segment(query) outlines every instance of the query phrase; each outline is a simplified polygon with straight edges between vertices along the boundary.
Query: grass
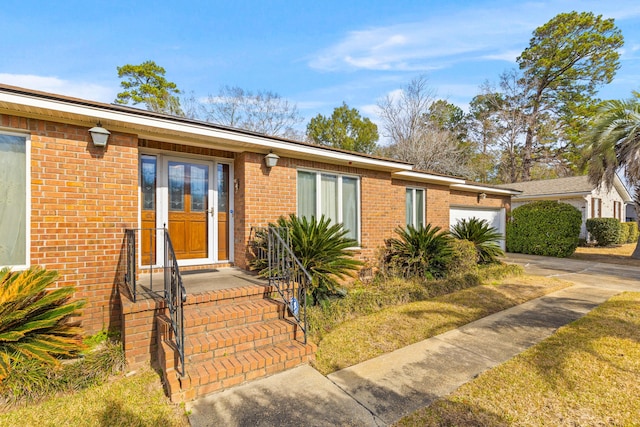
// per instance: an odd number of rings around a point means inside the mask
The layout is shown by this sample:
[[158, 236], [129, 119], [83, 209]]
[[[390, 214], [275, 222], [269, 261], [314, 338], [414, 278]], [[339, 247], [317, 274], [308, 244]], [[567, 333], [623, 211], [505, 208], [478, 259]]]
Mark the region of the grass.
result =
[[158, 374], [148, 369], [127, 377], [121, 375], [104, 384], [86, 389], [70, 395], [55, 397], [39, 404], [31, 405], [0, 414], [0, 425], [5, 426], [41, 427], [70, 425], [85, 426], [188, 426], [188, 421], [179, 408], [169, 402], [164, 393]]
[[628, 244], [620, 245], [609, 247], [599, 247], [595, 246], [589, 247], [578, 247], [575, 252], [570, 258], [596, 262], [609, 263], [632, 266], [640, 267], [640, 260], [630, 258], [636, 246], [636, 243], [630, 243]]
[[466, 426], [470, 425], [495, 426], [515, 425], [524, 426], [563, 426], [638, 425], [640, 385], [640, 293], [627, 292], [614, 297], [582, 318], [558, 330], [556, 334], [505, 363], [484, 373], [449, 396], [400, 420], [397, 426]]
[[319, 342], [314, 366], [324, 375], [453, 329], [475, 320], [565, 287], [572, 284], [557, 279], [532, 276], [509, 277], [496, 279], [489, 284], [477, 286], [426, 300], [386, 308], [365, 316], [356, 317], [341, 324], [324, 334]]

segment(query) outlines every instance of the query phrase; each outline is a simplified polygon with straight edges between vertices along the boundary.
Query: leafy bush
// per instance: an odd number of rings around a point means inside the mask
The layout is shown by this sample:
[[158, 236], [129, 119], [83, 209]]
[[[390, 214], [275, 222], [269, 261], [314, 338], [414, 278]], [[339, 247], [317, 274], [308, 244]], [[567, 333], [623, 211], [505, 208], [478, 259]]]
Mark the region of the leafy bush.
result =
[[70, 357], [78, 353], [83, 347], [80, 328], [71, 324], [70, 319], [78, 314], [78, 310], [84, 305], [83, 301], [69, 302], [74, 292], [74, 287], [63, 287], [48, 291], [47, 290], [57, 278], [57, 273], [37, 268], [31, 268], [22, 272], [12, 273], [7, 267], [0, 271], [0, 382], [8, 376], [13, 365], [17, 362], [28, 359], [34, 359], [41, 363], [59, 365], [59, 357]]
[[622, 224], [627, 227], [628, 233], [628, 237], [626, 241], [626, 243], [636, 243], [638, 240], [639, 235], [638, 224], [637, 222], [626, 222]]
[[586, 228], [592, 238], [596, 241], [598, 246], [607, 246], [619, 243], [620, 241], [621, 227], [619, 219], [613, 218], [591, 218], [586, 221]]
[[473, 272], [477, 269], [479, 259], [479, 255], [475, 246], [474, 243], [467, 240], [452, 239], [451, 243], [452, 249], [452, 257], [448, 267], [448, 272], [452, 274], [463, 274]]
[[436, 226], [432, 227], [430, 223], [423, 227], [415, 228], [410, 225], [405, 228], [398, 227], [395, 231], [399, 238], [391, 238], [387, 240], [387, 246], [383, 256], [382, 269], [385, 273], [406, 278], [416, 277], [428, 279], [444, 277], [453, 258], [453, 250], [449, 233]]
[[[345, 236], [348, 232], [343, 229], [341, 224], [331, 224], [331, 220], [322, 216], [319, 221], [314, 217], [310, 219], [292, 214], [288, 217], [280, 217], [275, 224], [270, 224], [270, 226], [288, 230], [291, 241], [291, 250], [312, 277], [312, 283], [309, 291], [315, 305], [325, 300], [330, 296], [341, 293], [339, 281], [344, 279], [360, 268], [362, 262], [354, 258], [350, 248], [358, 246], [358, 242]], [[266, 230], [256, 233], [256, 238], [253, 243], [253, 249], [258, 253], [266, 254], [268, 244]], [[266, 270], [268, 267], [263, 257], [257, 256], [249, 263], [252, 269], [259, 270], [261, 275], [269, 274]]]
[[499, 241], [503, 236], [485, 220], [481, 220], [474, 217], [468, 220], [464, 219], [460, 220], [452, 227], [451, 234], [457, 239], [470, 241], [474, 244], [478, 254], [479, 263], [490, 263], [497, 262], [499, 257], [504, 255], [504, 251], [500, 248]]
[[509, 252], [561, 257], [571, 256], [578, 245], [582, 219], [582, 214], [578, 209], [570, 205], [553, 201], [538, 201], [523, 205], [513, 210], [507, 224], [506, 247]]
[[30, 403], [50, 397], [59, 393], [72, 392], [87, 388], [91, 386], [103, 383], [109, 376], [122, 371], [125, 366], [125, 359], [122, 344], [118, 342], [107, 340], [81, 358], [64, 363], [60, 368], [44, 363], [36, 359], [23, 359], [14, 363], [11, 373], [0, 385], [0, 406], [16, 405], [22, 403]]
[[630, 228], [625, 224], [627, 223], [620, 223], [620, 231], [619, 240], [615, 243], [620, 244], [624, 244], [628, 241], [630, 233]]

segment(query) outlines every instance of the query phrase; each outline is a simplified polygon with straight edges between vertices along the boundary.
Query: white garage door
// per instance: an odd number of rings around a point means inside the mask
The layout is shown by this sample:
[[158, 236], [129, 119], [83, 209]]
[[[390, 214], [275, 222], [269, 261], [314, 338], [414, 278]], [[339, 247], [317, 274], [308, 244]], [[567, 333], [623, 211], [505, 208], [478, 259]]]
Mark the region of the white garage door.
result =
[[[505, 213], [505, 209], [483, 209], [459, 207], [452, 207], [450, 210], [450, 225], [452, 226], [462, 219], [469, 219], [473, 217], [483, 220], [487, 220], [489, 224], [504, 236], [505, 234], [505, 226], [506, 222]], [[503, 250], [505, 249], [505, 243], [504, 238], [500, 240], [500, 245]]]

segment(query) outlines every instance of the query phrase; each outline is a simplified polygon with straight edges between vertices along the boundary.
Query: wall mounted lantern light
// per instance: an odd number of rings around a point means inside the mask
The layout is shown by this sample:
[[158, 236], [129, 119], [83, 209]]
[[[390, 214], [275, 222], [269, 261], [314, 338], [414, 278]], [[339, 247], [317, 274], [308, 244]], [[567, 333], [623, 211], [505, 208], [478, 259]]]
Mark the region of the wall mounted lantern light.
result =
[[106, 147], [108, 139], [110, 132], [104, 128], [99, 121], [96, 126], [90, 129], [89, 129], [92, 139], [94, 146], [99, 147]]
[[479, 193], [477, 197], [478, 197], [478, 202], [482, 201], [482, 200], [486, 199], [487, 196], [486, 193]]
[[265, 156], [264, 160], [267, 168], [271, 168], [276, 166], [279, 159], [279, 156], [275, 154], [271, 152]]

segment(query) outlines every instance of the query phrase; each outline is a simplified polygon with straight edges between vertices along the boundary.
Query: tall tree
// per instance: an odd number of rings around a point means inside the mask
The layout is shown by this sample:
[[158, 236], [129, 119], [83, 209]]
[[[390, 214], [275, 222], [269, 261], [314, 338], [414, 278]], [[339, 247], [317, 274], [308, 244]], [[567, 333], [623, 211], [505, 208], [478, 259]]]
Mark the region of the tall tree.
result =
[[177, 96], [180, 92], [175, 83], [168, 81], [164, 76], [166, 72], [164, 68], [149, 60], [139, 65], [134, 65], [128, 64], [121, 67], [117, 67], [118, 76], [121, 80], [121, 87], [125, 90], [118, 93], [114, 103], [123, 104], [145, 104], [146, 108], [152, 111], [175, 115], [182, 115], [179, 98]]
[[415, 78], [397, 94], [393, 96], [389, 95], [378, 103], [379, 115], [382, 121], [385, 135], [391, 140], [391, 144], [381, 150], [383, 154], [404, 161], [412, 163], [418, 168], [439, 173], [463, 176], [468, 176], [469, 171], [464, 150], [454, 133], [434, 123], [430, 118], [430, 107], [436, 102], [434, 90], [428, 85], [426, 77], [420, 76]]
[[340, 107], [336, 107], [330, 117], [319, 114], [315, 117], [311, 119], [307, 126], [307, 137], [312, 141], [318, 144], [354, 151], [370, 154], [373, 153], [377, 146], [376, 143], [379, 137], [378, 132], [377, 125], [368, 118], [362, 118], [358, 110], [354, 108], [349, 108], [347, 104], [343, 102]]
[[[617, 51], [623, 44], [623, 38], [613, 19], [603, 19], [601, 15], [596, 16], [590, 12], [561, 13], [542, 26], [535, 30], [529, 45], [517, 59], [518, 65], [523, 74], [520, 85], [528, 100], [526, 133], [522, 151], [522, 181], [530, 180], [532, 169], [536, 160], [536, 152], [545, 142], [545, 131], [558, 125], [566, 129], [572, 125], [577, 111], [580, 111], [580, 106], [591, 102], [599, 86], [611, 82], [619, 65], [619, 55]], [[554, 119], [557, 123], [550, 126]]]
[[[603, 104], [597, 115], [587, 139], [589, 151], [588, 158], [588, 166], [589, 178], [592, 183], [597, 185], [603, 181], [608, 187], [612, 186], [617, 172], [622, 171], [628, 182], [635, 187], [635, 193], [636, 210], [640, 213], [640, 93], [634, 91], [634, 98], [622, 101], [609, 101]], [[640, 259], [640, 239], [632, 255], [633, 258]]]
[[232, 127], [239, 128], [272, 136], [281, 136], [299, 139], [300, 135], [295, 126], [303, 121], [295, 104], [270, 91], [248, 91], [236, 86], [223, 86], [216, 96], [210, 95], [206, 103], [202, 105], [202, 112], [205, 120], [215, 123]]

